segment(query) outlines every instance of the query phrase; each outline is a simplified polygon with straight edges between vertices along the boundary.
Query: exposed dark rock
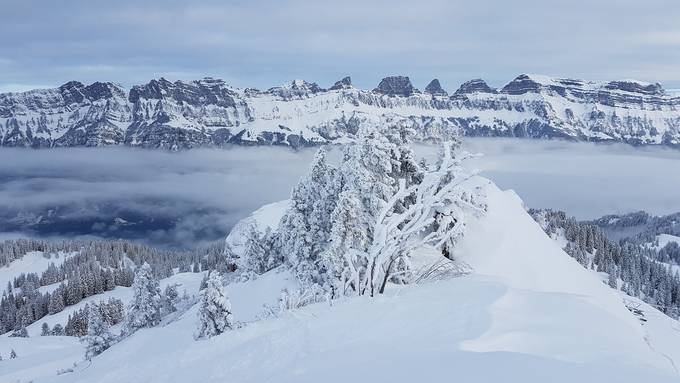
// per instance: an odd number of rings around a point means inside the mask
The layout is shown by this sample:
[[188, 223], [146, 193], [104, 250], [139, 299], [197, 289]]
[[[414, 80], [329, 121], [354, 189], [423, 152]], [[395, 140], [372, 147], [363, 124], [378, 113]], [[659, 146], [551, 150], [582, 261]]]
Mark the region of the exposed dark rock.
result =
[[333, 86], [329, 88], [329, 90], [333, 90], [348, 89], [352, 88], [351, 77], [347, 76], [342, 79], [338, 81], [335, 82]]
[[413, 87], [409, 78], [405, 76], [391, 76], [382, 79], [377, 88], [373, 90], [374, 92], [388, 95], [397, 96], [410, 96], [416, 93], [420, 93], [417, 89]]
[[475, 93], [496, 93], [496, 91], [487, 85], [485, 81], [481, 79], [474, 79], [464, 83], [458, 88], [454, 94], [454, 96]]
[[632, 81], [612, 81], [605, 85], [606, 89], [626, 91], [626, 92], [637, 93], [648, 95], [652, 95], [663, 96], [665, 93], [662, 86], [658, 83], [652, 84], [642, 84], [638, 82]]
[[542, 87], [541, 84], [535, 81], [528, 76], [523, 74], [519, 76], [502, 88], [500, 92], [505, 94], [518, 95], [528, 93], [539, 93]]
[[441, 86], [439, 81], [438, 79], [434, 79], [426, 86], [425, 90], [425, 94], [426, 93], [437, 96], [447, 96], [448, 94]]

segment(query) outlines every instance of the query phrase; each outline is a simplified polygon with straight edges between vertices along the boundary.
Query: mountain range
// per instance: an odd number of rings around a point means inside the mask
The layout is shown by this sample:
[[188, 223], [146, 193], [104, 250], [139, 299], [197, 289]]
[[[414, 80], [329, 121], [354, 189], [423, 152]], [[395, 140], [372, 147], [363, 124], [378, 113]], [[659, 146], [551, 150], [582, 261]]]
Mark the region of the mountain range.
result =
[[111, 82], [98, 82], [88, 85], [73, 81], [56, 88], [0, 94], [0, 146], [30, 148], [121, 145], [175, 150], [201, 147], [222, 147], [232, 145], [281, 145], [297, 147], [350, 140], [362, 126], [377, 124], [413, 128], [421, 141], [453, 135], [539, 138], [543, 139], [558, 138], [577, 141], [607, 141], [641, 145], [680, 146], [680, 96], [664, 90], [661, 85], [631, 80], [596, 82], [522, 74], [498, 90], [479, 79], [467, 81], [450, 95], [435, 78], [421, 91], [405, 76], [385, 77], [374, 90], [362, 90], [353, 86], [349, 76], [324, 89], [315, 83], [299, 80], [266, 90], [234, 88], [219, 79], [209, 78], [193, 81], [169, 81], [162, 78], [128, 89]]

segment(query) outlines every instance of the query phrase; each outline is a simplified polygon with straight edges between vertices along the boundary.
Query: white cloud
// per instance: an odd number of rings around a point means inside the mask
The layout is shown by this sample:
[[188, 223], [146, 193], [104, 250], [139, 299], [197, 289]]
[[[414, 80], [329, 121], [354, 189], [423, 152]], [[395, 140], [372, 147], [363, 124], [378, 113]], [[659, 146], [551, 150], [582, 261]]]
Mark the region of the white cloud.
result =
[[572, 143], [560, 141], [553, 141], [494, 139], [466, 139], [466, 146], [472, 151], [486, 153], [470, 165], [482, 170], [482, 174], [492, 179], [501, 187], [513, 189], [520, 195], [529, 207], [562, 209], [581, 218], [593, 218], [608, 214], [646, 210], [655, 214], [668, 214], [680, 211], [680, 171], [680, 151], [657, 147], [635, 148], [625, 145], [607, 145], [588, 143]]

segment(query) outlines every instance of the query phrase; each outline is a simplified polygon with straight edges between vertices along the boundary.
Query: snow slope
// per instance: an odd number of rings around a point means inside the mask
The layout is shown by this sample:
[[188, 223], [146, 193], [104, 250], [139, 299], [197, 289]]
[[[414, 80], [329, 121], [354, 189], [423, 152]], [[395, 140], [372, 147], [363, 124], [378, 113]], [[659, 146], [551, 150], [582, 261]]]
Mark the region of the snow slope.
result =
[[487, 190], [492, 205], [486, 218], [472, 223], [456, 255], [471, 266], [477, 274], [488, 276], [509, 288], [504, 295], [489, 307], [493, 321], [484, 336], [464, 343], [464, 348], [480, 352], [511, 351], [571, 361], [594, 361], [602, 358], [623, 360], [630, 359], [631, 363], [646, 363], [662, 368], [669, 368], [668, 363], [650, 350], [645, 341], [643, 329], [626, 308], [618, 294], [604, 285], [597, 276], [582, 267], [559, 247], [524, 210], [520, 198], [512, 191], [501, 192], [496, 186], [488, 185]]
[[4, 267], [0, 267], [0, 296], [6, 289], [7, 283], [12, 281], [16, 277], [23, 273], [41, 273], [47, 269], [50, 263], [54, 263], [57, 266], [61, 265], [70, 254], [56, 253], [58, 254], [50, 254], [50, 258], [44, 257], [43, 252], [27, 252], [22, 258], [13, 261], [8, 265]]
[[[263, 303], [273, 304], [281, 288], [294, 284], [286, 272], [274, 271], [248, 282], [228, 286], [237, 320], [248, 322], [244, 327], [207, 340], [195, 341], [192, 336], [196, 325], [196, 306], [167, 326], [142, 330], [95, 358], [91, 364], [80, 363], [71, 374], [35, 377], [36, 382], [267, 382], [315, 382], [382, 381], [398, 382], [459, 380], [467, 382], [515, 381], [532, 382], [614, 381], [619, 382], [677, 382], [678, 375], [673, 365], [673, 344], [654, 345], [646, 328], [625, 307], [621, 296], [600, 282], [596, 276], [581, 267], [559, 248], [525, 212], [519, 199], [513, 192], [503, 192], [487, 180], [478, 177], [474, 182], [483, 187], [487, 195], [488, 215], [470, 220], [467, 233], [454, 255], [474, 268], [474, 273], [459, 278], [408, 286], [391, 286], [385, 295], [374, 298], [364, 297], [317, 304], [285, 313], [279, 317], [252, 322]], [[654, 339], [670, 338], [673, 326], [655, 326]]]
[[244, 247], [246, 243], [248, 235], [248, 231], [252, 226], [257, 233], [264, 234], [267, 229], [275, 229], [278, 225], [285, 212], [288, 208], [290, 204], [290, 200], [285, 200], [269, 204], [263, 206], [254, 212], [249, 216], [241, 220], [235, 225], [227, 236], [226, 243], [235, 254], [241, 255], [245, 251]]
[[661, 234], [656, 237], [658, 244], [657, 248], [660, 249], [664, 247], [670, 243], [673, 242], [680, 244], [680, 237], [668, 234]]

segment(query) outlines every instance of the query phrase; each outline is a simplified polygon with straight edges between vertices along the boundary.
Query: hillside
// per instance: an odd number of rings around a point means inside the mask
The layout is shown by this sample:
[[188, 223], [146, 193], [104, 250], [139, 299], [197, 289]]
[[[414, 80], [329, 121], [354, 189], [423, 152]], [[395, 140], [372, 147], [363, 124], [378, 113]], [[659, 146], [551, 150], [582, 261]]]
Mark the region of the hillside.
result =
[[[194, 341], [196, 306], [173, 322], [140, 331], [89, 362], [79, 362], [73, 372], [59, 375], [47, 371], [71, 366], [60, 349], [78, 361], [75, 342], [59, 337], [3, 338], [3, 348], [15, 347], [19, 353], [47, 346], [53, 351], [35, 356], [29, 369], [26, 359], [5, 360], [0, 366], [0, 375], [42, 382], [184, 382], [191, 381], [286, 382], [368, 380], [412, 381], [454, 376], [473, 382], [486, 382], [509, 377], [528, 382], [550, 381], [563, 382], [604, 380], [622, 382], [655, 381], [676, 381], [674, 342], [680, 341], [679, 323], [644, 305], [648, 321], [643, 324], [624, 305], [622, 297], [562, 251], [525, 212], [516, 194], [502, 191], [480, 177], [472, 182], [480, 184], [487, 196], [488, 214], [472, 220], [455, 256], [473, 269], [472, 273], [452, 279], [425, 282], [410, 286], [391, 285], [385, 295], [320, 303], [284, 313], [278, 317], [255, 321], [263, 303], [274, 304], [281, 288], [286, 285], [287, 274], [274, 270], [252, 281], [227, 286], [237, 319], [246, 323], [244, 327], [207, 340]], [[427, 257], [425, 250], [415, 257]]]
[[658, 144], [675, 146], [680, 144], [680, 97], [663, 90], [662, 86], [633, 80], [601, 82], [554, 78], [538, 75], [520, 75], [500, 89], [493, 89], [480, 79], [466, 82], [449, 95], [435, 79], [422, 92], [412, 85], [408, 77], [398, 76], [385, 77], [374, 90], [356, 89], [348, 76], [327, 89], [303, 80], [265, 90], [233, 88], [220, 79], [206, 78], [195, 81], [169, 81], [163, 78], [127, 89], [110, 82], [96, 82], [87, 86], [74, 81], [55, 88], [0, 94], [0, 146], [45, 148], [54, 147], [121, 145], [150, 148], [181, 149], [235, 145], [279, 145], [296, 147], [351, 140], [360, 128], [368, 126], [396, 126], [413, 128], [420, 140], [448, 138], [453, 135], [552, 138], [586, 141], [616, 141], [635, 145]]

